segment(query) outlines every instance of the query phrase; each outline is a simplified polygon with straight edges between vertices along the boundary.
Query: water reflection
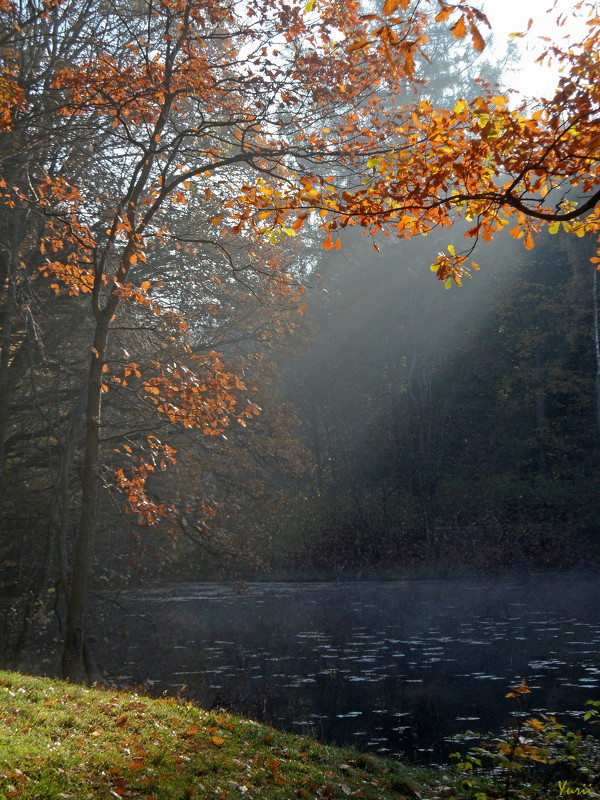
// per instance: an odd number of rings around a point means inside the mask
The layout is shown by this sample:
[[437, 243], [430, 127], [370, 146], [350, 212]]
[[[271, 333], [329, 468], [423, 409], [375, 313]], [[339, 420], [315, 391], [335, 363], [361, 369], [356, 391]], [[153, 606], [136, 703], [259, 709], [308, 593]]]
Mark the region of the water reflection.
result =
[[542, 688], [535, 695], [536, 708], [580, 717], [586, 700], [600, 696], [600, 591], [595, 577], [532, 576], [478, 580], [327, 584], [253, 584], [241, 592], [226, 584], [194, 584], [130, 596], [131, 617], [118, 620], [122, 637], [103, 654], [107, 676], [121, 683], [144, 684], [155, 693], [176, 693], [185, 684], [185, 695], [205, 706], [222, 706], [292, 730], [388, 755], [395, 754], [426, 761], [444, 759], [447, 739], [467, 728], [497, 731], [507, 720], [506, 686], [522, 679]]

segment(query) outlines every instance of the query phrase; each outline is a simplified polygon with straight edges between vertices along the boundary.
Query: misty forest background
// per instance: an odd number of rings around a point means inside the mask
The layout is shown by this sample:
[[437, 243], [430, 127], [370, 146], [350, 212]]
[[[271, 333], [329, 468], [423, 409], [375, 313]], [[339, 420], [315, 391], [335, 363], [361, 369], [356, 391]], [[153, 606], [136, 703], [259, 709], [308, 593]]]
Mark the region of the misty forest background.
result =
[[[434, 231], [425, 238], [404, 243], [383, 236], [374, 243], [359, 230], [343, 231], [341, 250], [323, 251], [320, 231], [311, 236], [274, 243], [287, 251], [288, 269], [310, 288], [302, 315], [264, 300], [251, 275], [240, 276], [214, 247], [193, 264], [167, 246], [152, 255], [156, 278], [165, 280], [173, 305], [192, 319], [195, 352], [217, 351], [249, 388], [249, 401], [261, 410], [249, 424], [229, 427], [226, 436], [205, 436], [199, 430], [177, 431], [158, 419], [132, 381], [106, 393], [100, 529], [94, 551], [94, 587], [100, 594], [139, 582], [228, 578], [383, 577], [413, 572], [445, 574], [462, 570], [557, 569], [597, 566], [600, 562], [598, 467], [600, 444], [598, 289], [588, 240], [561, 233], [541, 235], [530, 252], [507, 234], [477, 248], [480, 271], [462, 287], [447, 292], [427, 267], [450, 241], [458, 244], [460, 232]], [[3, 354], [0, 366], [0, 398], [4, 404], [0, 520], [1, 592], [11, 601], [2, 605], [0, 637], [15, 659], [35, 627], [56, 616], [78, 517], [86, 374], [92, 320], [85, 300], [54, 293], [50, 279], [30, 267], [43, 258], [32, 241], [29, 264], [12, 265], [3, 250], [1, 285], [14, 267], [20, 276], [2, 296]], [[115, 484], [116, 451], [167, 429], [178, 458], [176, 464], [158, 465], [148, 485], [158, 503], [171, 496], [185, 499], [187, 510], [176, 531], [161, 522], [153, 529], [123, 510], [127, 500]], [[451, 107], [458, 98], [476, 95], [475, 76], [501, 82], [500, 67], [458, 51], [448, 32], [438, 31], [438, 58], [422, 68], [430, 97]], [[133, 303], [123, 307], [111, 353], [112, 363], [127, 362], [129, 350], [168, 360], [170, 343], [157, 321]], [[28, 220], [2, 205], [0, 215], [2, 240], [22, 243]], [[182, 217], [173, 221], [174, 241], [196, 222]]]

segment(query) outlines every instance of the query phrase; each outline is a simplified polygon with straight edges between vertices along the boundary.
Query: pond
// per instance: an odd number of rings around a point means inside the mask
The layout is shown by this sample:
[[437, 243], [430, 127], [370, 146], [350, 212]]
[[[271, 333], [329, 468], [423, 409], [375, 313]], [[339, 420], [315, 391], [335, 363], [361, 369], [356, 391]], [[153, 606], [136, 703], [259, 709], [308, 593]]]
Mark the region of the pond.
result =
[[401, 757], [427, 763], [441, 763], [455, 747], [453, 737], [466, 729], [498, 732], [510, 719], [511, 707], [505, 697], [509, 685], [525, 679], [535, 690], [530, 696], [534, 708], [557, 714], [572, 724], [584, 714], [586, 700], [600, 698], [600, 579], [589, 575], [535, 575], [452, 580], [328, 583], [184, 584], [130, 594], [125, 600], [128, 613], [108, 620], [113, 629], [99, 654], [106, 678], [120, 685], [142, 685], [153, 694], [180, 694], [206, 707], [220, 707], [269, 722], [275, 726], [384, 755]]

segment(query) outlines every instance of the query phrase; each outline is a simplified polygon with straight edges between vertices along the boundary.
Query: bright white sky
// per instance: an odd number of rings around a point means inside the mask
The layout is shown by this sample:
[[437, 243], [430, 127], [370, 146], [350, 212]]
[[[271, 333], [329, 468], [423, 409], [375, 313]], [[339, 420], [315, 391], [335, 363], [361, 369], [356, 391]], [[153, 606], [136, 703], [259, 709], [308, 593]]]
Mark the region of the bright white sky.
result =
[[[580, 41], [586, 29], [585, 21], [573, 14], [574, 0], [559, 0], [557, 12], [547, 13], [548, 8], [552, 6], [554, 0], [482, 0], [481, 5], [474, 3], [483, 9], [490, 21], [496, 42], [496, 47], [503, 48], [510, 32], [526, 32], [529, 19], [533, 19], [532, 27], [525, 37], [516, 39], [521, 55], [521, 69], [511, 73], [507, 72], [503, 77], [507, 85], [529, 96], [551, 95], [558, 77], [556, 70], [535, 64], [535, 58], [541, 51], [542, 43], [538, 42], [537, 36], [547, 36], [556, 41], [567, 35], [571, 35], [571, 41]], [[563, 27], [557, 27], [555, 20], [561, 12], [568, 18]]]

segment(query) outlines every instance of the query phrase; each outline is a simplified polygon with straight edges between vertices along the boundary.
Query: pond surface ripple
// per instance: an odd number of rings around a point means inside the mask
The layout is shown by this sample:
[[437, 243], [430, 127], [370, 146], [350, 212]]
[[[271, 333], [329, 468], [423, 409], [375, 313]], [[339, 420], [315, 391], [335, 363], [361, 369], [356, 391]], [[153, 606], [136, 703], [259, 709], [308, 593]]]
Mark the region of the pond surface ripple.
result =
[[456, 580], [326, 583], [187, 584], [134, 593], [123, 599], [131, 613], [107, 622], [121, 635], [108, 634], [106, 651], [100, 654], [107, 678], [121, 684], [143, 685], [154, 694], [180, 693], [206, 707], [222, 707], [331, 742], [350, 744], [360, 749], [427, 762], [444, 761], [453, 737], [467, 728], [496, 732], [511, 719], [506, 687], [523, 679], [539, 688], [532, 694], [534, 708], [580, 720], [586, 700], [600, 698], [600, 581], [597, 576], [548, 574]]

